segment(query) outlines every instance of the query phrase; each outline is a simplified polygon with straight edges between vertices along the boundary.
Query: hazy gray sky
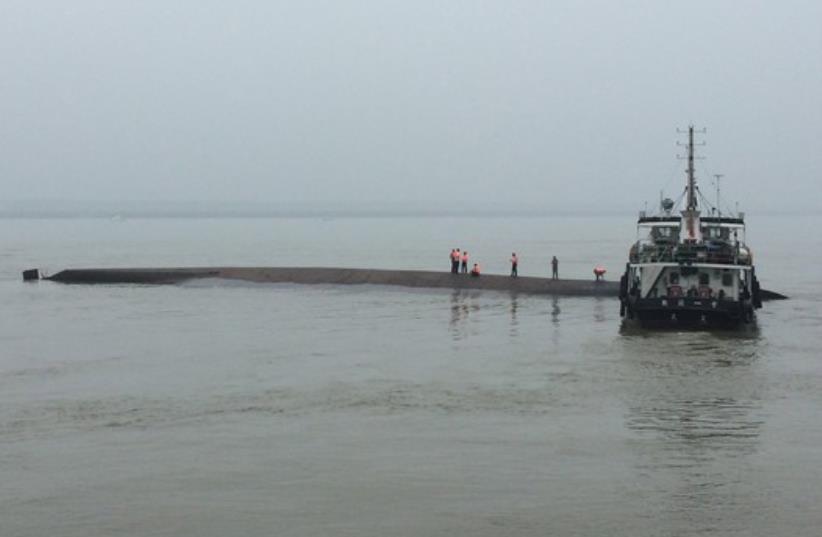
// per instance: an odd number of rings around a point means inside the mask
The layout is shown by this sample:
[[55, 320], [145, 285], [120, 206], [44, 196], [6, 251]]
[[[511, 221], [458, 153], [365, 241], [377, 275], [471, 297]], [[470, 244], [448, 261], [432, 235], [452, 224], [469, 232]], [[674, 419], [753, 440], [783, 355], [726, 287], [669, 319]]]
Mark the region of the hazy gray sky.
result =
[[132, 200], [218, 200], [270, 202], [403, 202], [528, 204], [553, 208], [637, 207], [664, 188], [675, 195], [683, 182], [683, 163], [676, 161], [676, 128], [692, 123], [708, 128], [705, 161], [699, 161], [703, 190], [710, 190], [709, 174], [724, 173], [723, 192], [750, 210], [822, 209], [822, 1], [768, 1], [621, 2], [617, 1], [241, 1], [0, 1], [0, 195], [1, 199]]

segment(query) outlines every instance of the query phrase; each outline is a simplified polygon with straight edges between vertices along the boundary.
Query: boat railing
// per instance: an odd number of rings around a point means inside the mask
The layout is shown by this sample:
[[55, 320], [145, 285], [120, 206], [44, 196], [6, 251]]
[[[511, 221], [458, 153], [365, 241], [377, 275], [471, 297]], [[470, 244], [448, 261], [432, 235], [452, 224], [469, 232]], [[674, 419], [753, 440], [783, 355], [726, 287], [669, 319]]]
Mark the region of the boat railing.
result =
[[734, 245], [708, 242], [695, 244], [679, 243], [658, 243], [638, 241], [631, 249], [629, 257], [632, 263], [653, 263], [666, 262], [683, 264], [696, 263], [704, 263], [746, 266], [750, 264], [750, 257], [738, 245]]

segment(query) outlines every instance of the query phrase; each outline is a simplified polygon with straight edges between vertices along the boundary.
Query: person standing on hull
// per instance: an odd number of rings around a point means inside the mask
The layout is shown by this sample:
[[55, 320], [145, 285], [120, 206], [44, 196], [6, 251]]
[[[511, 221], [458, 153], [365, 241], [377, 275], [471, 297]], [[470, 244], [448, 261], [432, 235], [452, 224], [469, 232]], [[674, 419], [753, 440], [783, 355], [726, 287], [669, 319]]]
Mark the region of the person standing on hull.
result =
[[518, 257], [516, 253], [512, 252], [510, 261], [511, 263], [511, 277], [518, 277]]
[[467, 251], [463, 251], [461, 258], [461, 267], [460, 269], [461, 273], [466, 274], [468, 273], [468, 267], [469, 255]]
[[451, 268], [451, 274], [457, 274], [458, 270], [459, 260], [459, 255], [456, 249], [452, 249], [450, 254]]
[[557, 257], [554, 255], [551, 261], [552, 271], [552, 279], [558, 279], [558, 265], [559, 263]]

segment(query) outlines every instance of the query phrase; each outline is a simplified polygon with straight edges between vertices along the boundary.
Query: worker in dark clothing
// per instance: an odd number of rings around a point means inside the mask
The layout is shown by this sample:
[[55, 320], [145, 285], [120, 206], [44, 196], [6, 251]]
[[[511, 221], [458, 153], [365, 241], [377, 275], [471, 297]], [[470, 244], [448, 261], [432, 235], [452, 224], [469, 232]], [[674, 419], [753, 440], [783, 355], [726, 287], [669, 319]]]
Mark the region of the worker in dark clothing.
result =
[[551, 263], [552, 267], [552, 279], [558, 279], [558, 264], [559, 264], [558, 260], [556, 256], [553, 256]]
[[517, 277], [518, 275], [518, 257], [516, 253], [512, 251], [511, 260], [510, 258], [511, 266], [511, 277]]

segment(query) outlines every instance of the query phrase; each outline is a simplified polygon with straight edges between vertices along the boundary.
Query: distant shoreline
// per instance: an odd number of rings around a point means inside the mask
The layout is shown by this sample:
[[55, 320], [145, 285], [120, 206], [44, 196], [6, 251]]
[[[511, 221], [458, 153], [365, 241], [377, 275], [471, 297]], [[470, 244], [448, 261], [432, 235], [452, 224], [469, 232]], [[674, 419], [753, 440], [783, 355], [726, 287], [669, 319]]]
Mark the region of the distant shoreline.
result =
[[279, 219], [286, 218], [325, 219], [392, 218], [541, 218], [560, 217], [564, 218], [585, 217], [589, 218], [612, 217], [626, 217], [625, 212], [594, 213], [558, 213], [544, 212], [540, 213], [518, 212], [466, 212], [462, 213], [428, 212], [378, 212], [356, 211], [321, 211], [315, 212], [299, 211], [297, 212], [285, 212], [213, 213], [209, 212], [197, 213], [180, 212], [88, 213], [55, 212], [33, 213], [26, 212], [14, 213], [0, 213], [0, 219], [92, 219], [115, 220], [142, 219]]
[[[502, 210], [494, 211], [472, 210], [455, 211], [435, 210], [335, 210], [253, 210], [249, 211], [215, 210], [125, 210], [121, 211], [103, 210], [24, 210], [0, 210], [0, 219], [90, 219], [113, 220], [144, 219], [274, 219], [295, 218], [318, 219], [399, 218], [577, 218], [607, 218], [616, 217], [625, 218], [629, 221], [636, 217], [637, 211], [616, 210], [602, 211], [581, 210], [577, 211], [523, 210]], [[822, 211], [809, 211], [788, 212], [778, 211], [756, 212], [757, 216], [822, 216]]]

